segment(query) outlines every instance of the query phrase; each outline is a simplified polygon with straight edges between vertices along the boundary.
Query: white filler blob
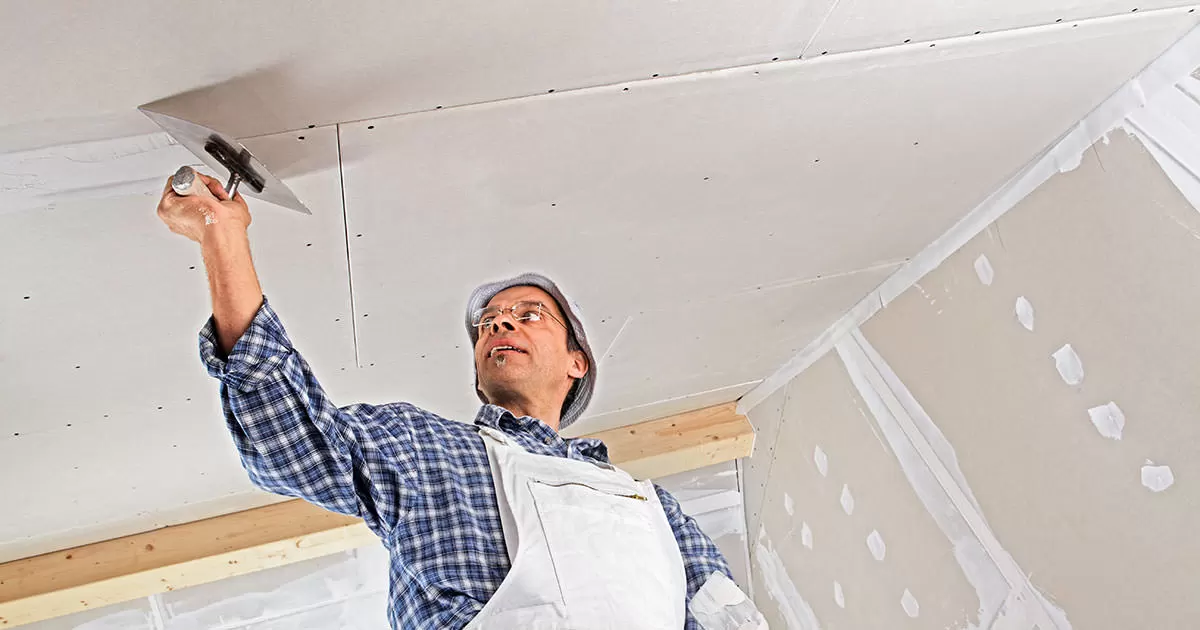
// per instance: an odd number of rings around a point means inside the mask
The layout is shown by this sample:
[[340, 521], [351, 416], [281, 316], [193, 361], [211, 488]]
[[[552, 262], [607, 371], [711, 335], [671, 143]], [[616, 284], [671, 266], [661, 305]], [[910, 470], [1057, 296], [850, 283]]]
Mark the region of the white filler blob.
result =
[[1115, 402], [1110, 402], [1106, 404], [1088, 409], [1088, 413], [1093, 424], [1101, 435], [1107, 438], [1118, 440], [1122, 439], [1122, 434], [1125, 423], [1125, 416]]
[[812, 530], [806, 522], [802, 522], [801, 533], [801, 541], [804, 547], [809, 549], [813, 549], [813, 537]]
[[784, 506], [785, 510], [789, 516], [794, 515], [794, 503], [791, 497], [786, 492], [784, 495]]
[[1019, 296], [1016, 301], [1015, 306], [1015, 313], [1020, 324], [1029, 331], [1034, 331], [1034, 311], [1030, 302], [1023, 296]]
[[1175, 480], [1173, 473], [1169, 466], [1164, 465], [1160, 466], [1156, 466], [1149, 463], [1141, 468], [1141, 480], [1143, 485], [1153, 492], [1160, 492], [1172, 486]]
[[833, 583], [834, 593], [834, 599], [837, 605], [841, 608], [845, 608], [844, 594], [842, 587], [839, 582], [835, 580]]
[[828, 475], [828, 459], [826, 454], [818, 444], [814, 450], [813, 460], [819, 472], [823, 478]]
[[992, 284], [994, 277], [994, 271], [986, 255], [981, 255], [974, 261], [974, 267], [977, 275], [981, 283], [987, 286]]
[[1057, 369], [1064, 382], [1069, 385], [1077, 385], [1084, 379], [1084, 372], [1080, 358], [1070, 344], [1065, 344], [1064, 346], [1052, 354]]
[[844, 485], [843, 488], [840, 499], [841, 506], [847, 515], [852, 515], [854, 508], [854, 500], [849, 490], [848, 485]]
[[917, 618], [919, 614], [919, 603], [909, 590], [905, 589], [901, 600], [901, 604], [906, 614], [911, 618]]
[[877, 530], [873, 530], [866, 539], [867, 545], [873, 557], [878, 561], [883, 561], [886, 554], [886, 545], [881, 536]]

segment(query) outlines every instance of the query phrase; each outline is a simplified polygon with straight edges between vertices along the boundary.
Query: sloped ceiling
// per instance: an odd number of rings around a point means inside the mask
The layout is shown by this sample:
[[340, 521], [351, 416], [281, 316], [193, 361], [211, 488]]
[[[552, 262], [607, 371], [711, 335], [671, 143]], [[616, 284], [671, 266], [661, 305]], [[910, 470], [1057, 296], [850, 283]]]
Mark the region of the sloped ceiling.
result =
[[468, 421], [475, 407], [461, 308], [474, 284], [531, 268], [549, 272], [582, 304], [599, 358], [600, 393], [578, 433], [733, 399], [772, 371], [1196, 23], [1192, 9], [1175, 2], [889, 2], [885, 0], [704, 2], [557, 3], [111, 3], [103, 8], [63, 1], [0, 8], [0, 72], [14, 88], [0, 94], [0, 443], [0, 497], [18, 518], [0, 519], [0, 560], [255, 505], [271, 499], [249, 489], [222, 425], [214, 385], [197, 362], [194, 333], [207, 315], [206, 284], [196, 248], [164, 230], [152, 213], [163, 177], [190, 158], [135, 111], [143, 103], [239, 135], [314, 210], [311, 218], [253, 202], [255, 256], [266, 290], [299, 347], [338, 402], [408, 400]]

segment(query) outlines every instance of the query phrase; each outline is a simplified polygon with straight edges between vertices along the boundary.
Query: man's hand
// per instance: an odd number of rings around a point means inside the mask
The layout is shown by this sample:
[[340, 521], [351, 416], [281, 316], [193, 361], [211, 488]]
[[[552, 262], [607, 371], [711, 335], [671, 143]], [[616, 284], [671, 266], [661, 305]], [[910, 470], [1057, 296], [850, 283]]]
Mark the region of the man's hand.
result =
[[184, 236], [197, 243], [202, 243], [205, 236], [212, 228], [226, 229], [230, 226], [243, 231], [250, 225], [251, 219], [247, 206], [240, 193], [231, 200], [220, 182], [214, 178], [197, 173], [201, 181], [208, 189], [212, 196], [201, 194], [181, 196], [174, 192], [169, 178], [157, 208], [157, 214], [171, 231]]
[[157, 209], [158, 217], [174, 232], [182, 235], [199, 244], [206, 268], [218, 341], [223, 356], [227, 356], [250, 325], [263, 302], [262, 291], [253, 265], [247, 231], [251, 218], [246, 204], [240, 194], [231, 200], [218, 180], [196, 173], [211, 195], [203, 193], [181, 196], [173, 191], [170, 177]]

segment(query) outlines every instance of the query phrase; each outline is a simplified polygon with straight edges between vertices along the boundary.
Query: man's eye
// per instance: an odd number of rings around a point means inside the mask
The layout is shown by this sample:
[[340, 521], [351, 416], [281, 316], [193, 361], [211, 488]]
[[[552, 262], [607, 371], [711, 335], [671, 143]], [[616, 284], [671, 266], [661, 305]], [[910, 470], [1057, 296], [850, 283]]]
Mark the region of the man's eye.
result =
[[530, 321], [540, 321], [541, 317], [540, 313], [536, 312], [531, 312], [526, 315], [526, 318]]

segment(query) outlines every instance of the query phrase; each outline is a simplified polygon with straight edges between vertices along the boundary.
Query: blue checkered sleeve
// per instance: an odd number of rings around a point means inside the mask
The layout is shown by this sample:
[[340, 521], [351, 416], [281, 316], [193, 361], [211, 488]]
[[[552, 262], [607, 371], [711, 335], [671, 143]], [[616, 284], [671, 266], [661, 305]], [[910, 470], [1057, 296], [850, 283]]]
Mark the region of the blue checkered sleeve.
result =
[[[671, 526], [682, 556], [687, 580], [687, 602], [690, 603], [691, 599], [713, 572], [719, 571], [732, 579], [732, 575], [725, 559], [717, 546], [699, 527], [695, 520], [683, 512], [677, 500], [667, 491], [655, 484], [656, 491]], [[685, 630], [700, 630], [700, 626], [688, 611]]]
[[332, 404], [308, 365], [292, 345], [280, 321], [265, 299], [262, 307], [226, 359], [220, 356], [212, 318], [200, 333], [200, 352], [210, 374], [219, 380], [225, 419], [250, 480], [264, 490], [306, 500], [328, 510], [361, 517], [376, 534], [386, 538], [402, 516], [414, 473], [411, 427], [369, 404], [339, 408]]

